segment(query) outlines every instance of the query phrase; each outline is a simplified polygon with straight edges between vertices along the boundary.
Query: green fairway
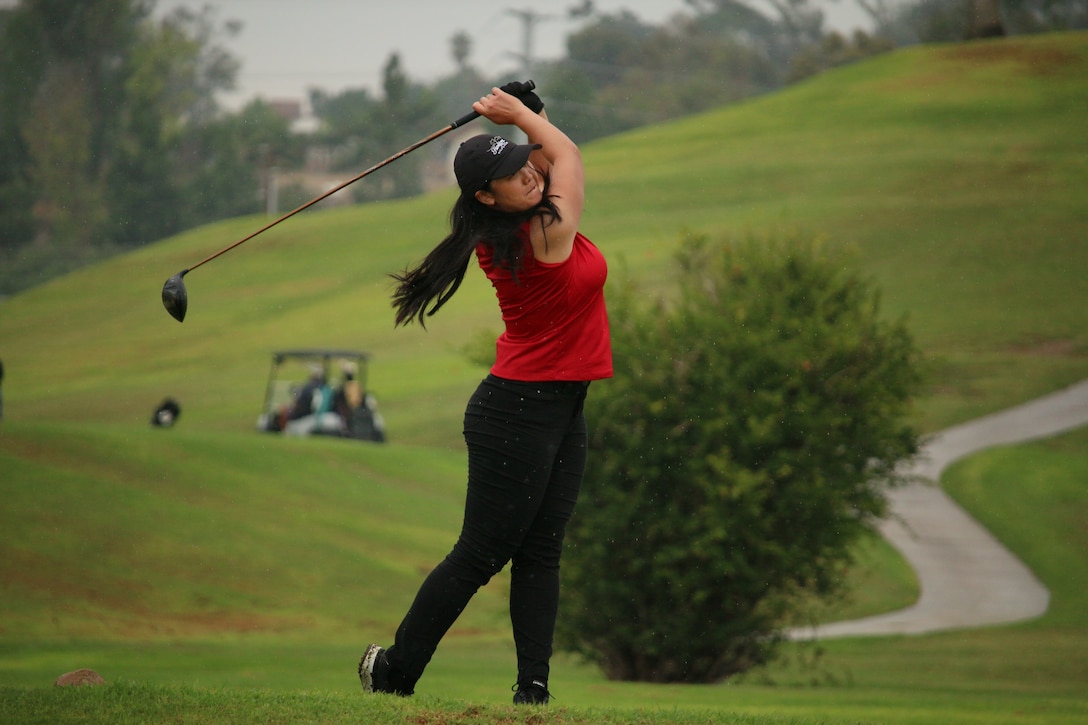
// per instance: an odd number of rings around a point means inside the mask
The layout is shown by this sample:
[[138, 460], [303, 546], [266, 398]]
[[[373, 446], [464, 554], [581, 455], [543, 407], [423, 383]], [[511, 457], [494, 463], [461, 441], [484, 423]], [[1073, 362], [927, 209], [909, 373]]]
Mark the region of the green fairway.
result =
[[[367, 642], [388, 641], [423, 576], [450, 548], [460, 524], [465, 468], [460, 432], [465, 401], [486, 369], [469, 361], [464, 346], [501, 325], [490, 287], [477, 269], [427, 329], [393, 329], [388, 274], [418, 260], [444, 233], [452, 189], [411, 200], [305, 212], [186, 277], [190, 309], [183, 325], [169, 317], [158, 300], [166, 278], [266, 223], [259, 217], [229, 220], [168, 239], [0, 301], [0, 356], [4, 363], [4, 418], [0, 425], [0, 722], [756, 723], [1079, 723], [1088, 720], [1088, 432], [983, 453], [953, 465], [943, 482], [949, 492], [1036, 572], [1053, 594], [1049, 612], [1036, 622], [961, 632], [788, 645], [781, 662], [719, 686], [661, 686], [608, 682], [594, 669], [561, 655], [550, 685], [558, 697], [546, 715], [509, 708], [514, 663], [502, 573], [478, 595], [444, 643], [412, 700], [362, 697], [354, 672]], [[587, 207], [583, 230], [605, 251], [615, 278], [628, 274], [648, 291], [669, 290], [671, 255], [686, 228], [716, 236], [774, 235], [795, 229], [846, 250], [882, 290], [885, 315], [906, 315], [925, 357], [927, 386], [914, 411], [915, 423], [928, 433], [1032, 398], [1088, 376], [1088, 33], [1070, 33], [952, 46], [917, 47], [830, 72], [771, 96], [586, 145]], [[373, 353], [369, 379], [387, 423], [389, 444], [293, 439], [256, 432], [272, 350], [312, 346], [360, 349]], [[917, 583], [891, 548], [875, 538], [860, 545], [849, 599], [814, 613], [827, 621], [897, 609], [917, 597]], [[97, 669], [110, 685], [74, 691], [50, 688], [56, 675], [82, 667]], [[180, 423], [168, 431], [148, 426], [154, 406], [169, 395], [182, 403]]]

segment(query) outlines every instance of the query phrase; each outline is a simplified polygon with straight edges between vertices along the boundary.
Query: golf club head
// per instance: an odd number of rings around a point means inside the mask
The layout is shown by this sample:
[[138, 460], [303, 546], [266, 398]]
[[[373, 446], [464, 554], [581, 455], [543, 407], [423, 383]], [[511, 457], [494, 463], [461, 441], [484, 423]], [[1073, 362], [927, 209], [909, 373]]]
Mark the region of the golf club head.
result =
[[169, 278], [163, 286], [162, 299], [164, 306], [171, 316], [180, 322], [184, 320], [187, 309], [187, 291], [182, 277], [190, 271], [185, 269]]

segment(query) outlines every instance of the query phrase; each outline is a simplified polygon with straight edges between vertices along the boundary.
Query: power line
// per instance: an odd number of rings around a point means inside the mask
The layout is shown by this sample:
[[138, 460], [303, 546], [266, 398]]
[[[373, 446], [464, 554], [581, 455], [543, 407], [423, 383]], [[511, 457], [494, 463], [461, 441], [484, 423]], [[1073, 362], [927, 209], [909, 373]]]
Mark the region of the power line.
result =
[[533, 55], [533, 41], [534, 33], [537, 23], [548, 20], [560, 19], [562, 17], [552, 14], [538, 13], [532, 10], [506, 10], [507, 14], [517, 17], [522, 22], [522, 53], [509, 53], [521, 61], [525, 78], [529, 78], [533, 71], [534, 62]]

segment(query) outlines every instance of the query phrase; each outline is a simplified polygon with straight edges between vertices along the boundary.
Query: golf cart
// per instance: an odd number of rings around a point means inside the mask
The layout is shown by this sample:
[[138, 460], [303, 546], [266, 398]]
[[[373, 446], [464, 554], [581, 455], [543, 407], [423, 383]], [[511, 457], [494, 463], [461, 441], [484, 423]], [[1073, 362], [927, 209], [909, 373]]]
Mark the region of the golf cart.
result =
[[262, 412], [258, 420], [258, 428], [263, 431], [298, 436], [322, 435], [380, 442], [385, 440], [384, 424], [378, 411], [376, 399], [366, 388], [366, 366], [370, 355], [359, 351], [336, 349], [297, 349], [274, 352]]

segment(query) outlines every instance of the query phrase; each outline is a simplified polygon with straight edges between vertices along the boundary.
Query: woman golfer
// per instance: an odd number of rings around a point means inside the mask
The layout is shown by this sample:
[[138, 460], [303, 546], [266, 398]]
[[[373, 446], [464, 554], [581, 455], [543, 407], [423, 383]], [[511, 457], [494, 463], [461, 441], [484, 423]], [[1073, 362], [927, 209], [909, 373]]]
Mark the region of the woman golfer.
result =
[[607, 272], [605, 260], [596, 247], [578, 231], [584, 200], [583, 168], [578, 147], [548, 119], [536, 94], [512, 95], [496, 88], [472, 107], [495, 124], [515, 124], [530, 140], [522, 146], [499, 136], [481, 135], [462, 143], [453, 165], [461, 194], [451, 210], [451, 233], [415, 268], [398, 275], [393, 301], [398, 326], [434, 314], [458, 288], [473, 254], [494, 287], [506, 329], [497, 340], [495, 363], [468, 402], [463, 425], [468, 454], [468, 481], [463, 528], [450, 554], [426, 578], [388, 648], [370, 644], [357, 670], [364, 690], [410, 695], [442, 638], [479, 588], [512, 561], [509, 608], [518, 662], [515, 704], [542, 704], [548, 701], [549, 664], [558, 605], [560, 558], [566, 526], [574, 509], [584, 472], [587, 438], [583, 404], [590, 381], [612, 376], [611, 348], [603, 292]]

